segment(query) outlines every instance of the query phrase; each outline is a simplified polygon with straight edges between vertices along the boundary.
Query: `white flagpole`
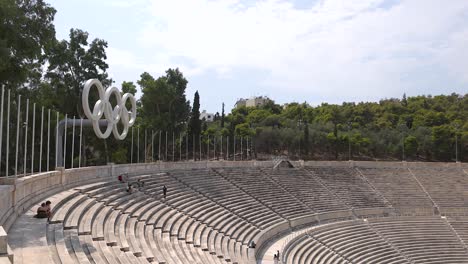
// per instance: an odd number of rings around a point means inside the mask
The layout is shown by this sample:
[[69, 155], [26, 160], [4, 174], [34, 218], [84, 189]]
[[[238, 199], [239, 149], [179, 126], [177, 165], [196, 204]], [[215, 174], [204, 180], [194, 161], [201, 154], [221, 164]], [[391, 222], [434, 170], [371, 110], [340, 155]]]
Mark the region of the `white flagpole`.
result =
[[[4, 86], [2, 86], [1, 98], [1, 102], [0, 119], [0, 160], [2, 160], [2, 151], [3, 127], [3, 117], [4, 99]], [[0, 172], [1, 170], [1, 161], [0, 163]], [[6, 165], [7, 167], [7, 164]]]
[[31, 151], [31, 174], [35, 173], [34, 172], [34, 152], [35, 134], [35, 113], [36, 103], [34, 103], [33, 106], [33, 116], [32, 133]]
[[66, 152], [67, 144], [66, 146], [67, 140], [67, 125], [68, 121], [67, 114], [65, 114], [65, 123], [64, 134], [64, 138], [63, 155], [63, 167], [65, 170], [66, 166]]
[[47, 147], [47, 163], [46, 167], [48, 172], [49, 170], [49, 159], [50, 153], [49, 155], [50, 147], [50, 129], [51, 115], [51, 111], [52, 110], [48, 109], [48, 130]]
[[75, 133], [75, 116], [73, 116], [73, 120], [72, 135], [72, 142], [71, 159], [71, 167], [73, 170], [74, 164], [73, 165], [74, 154], [74, 149]]
[[132, 126], [131, 135], [131, 163], [133, 163], [133, 144], [134, 146], [133, 137], [133, 133], [134, 129]]
[[[7, 126], [6, 143], [6, 169], [5, 167], [6, 174], [5, 172], [6, 177], [8, 177], [9, 171], [8, 172], [9, 166], [9, 130], [10, 126], [8, 124]], [[9, 122], [10, 118], [10, 90], [8, 90], [8, 94], [7, 115], [7, 119]]]
[[27, 140], [28, 124], [29, 106], [29, 99], [27, 99], [26, 102], [26, 111], [25, 126], [25, 130], [24, 153], [24, 159], [23, 163], [24, 169], [23, 167], [24, 175], [26, 175], [26, 170], [27, 166], [26, 162], [27, 156]]
[[147, 149], [147, 129], [145, 129], [145, 141], [144, 145], [145, 143], [144, 150], [144, 163], [146, 163]]
[[58, 131], [59, 117], [59, 113], [57, 110], [56, 115], [56, 144], [55, 148], [56, 152], [55, 155], [56, 153], [55, 158], [56, 156], [55, 164], [55, 168], [59, 167], [58, 166]]
[[44, 107], [42, 107], [41, 110], [41, 118], [40, 141], [39, 161], [39, 173], [43, 172], [42, 171], [42, 155], [43, 139], [43, 135], [44, 117]]
[[17, 111], [17, 127], [16, 144], [15, 163], [15, 178], [17, 177], [18, 173], [18, 157], [19, 139], [19, 135], [21, 127], [20, 120], [20, 115], [21, 95], [18, 96]]
[[79, 149], [79, 169], [81, 166], [81, 162], [82, 146], [83, 148], [82, 143], [82, 132], [83, 118], [80, 118], [80, 134]]
[[139, 140], [139, 126], [137, 129], [137, 162], [138, 164], [140, 160], [139, 159], [139, 154], [140, 156], [139, 149], [140, 145], [138, 144], [140, 143]]

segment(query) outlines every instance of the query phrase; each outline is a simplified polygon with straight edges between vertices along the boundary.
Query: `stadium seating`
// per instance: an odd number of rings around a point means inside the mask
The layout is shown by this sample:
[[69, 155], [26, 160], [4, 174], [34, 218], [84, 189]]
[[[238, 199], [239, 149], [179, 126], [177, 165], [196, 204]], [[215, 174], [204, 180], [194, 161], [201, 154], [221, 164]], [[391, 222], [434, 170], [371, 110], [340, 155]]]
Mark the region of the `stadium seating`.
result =
[[[167, 169], [130, 175], [129, 180], [135, 187], [133, 194], [126, 191], [127, 183], [119, 183], [116, 178], [78, 185], [47, 197], [53, 204], [53, 215], [50, 220], [32, 219], [33, 212], [29, 211], [18, 219], [18, 223], [30, 225], [30, 230], [20, 230], [13, 225], [10, 234], [17, 242], [12, 244], [13, 249], [27, 251], [29, 242], [18, 237], [32, 236], [41, 247], [49, 248], [41, 257], [42, 262], [55, 263], [252, 263], [261, 258], [268, 240], [296, 229], [317, 225], [313, 229], [289, 242], [284, 248], [282, 259], [287, 263], [468, 263], [468, 255], [465, 242], [468, 238], [468, 217], [444, 211], [448, 216], [434, 214], [433, 206], [444, 208], [463, 208], [463, 186], [468, 187], [468, 181], [460, 169], [435, 168], [308, 166], [304, 168], [236, 167]], [[359, 214], [360, 210], [375, 210], [372, 215]], [[249, 248], [251, 242], [257, 243], [257, 251]], [[19, 256], [18, 263], [26, 263], [27, 258]], [[167, 196], [163, 196], [163, 186], [167, 186]], [[461, 186], [453, 189], [448, 183]], [[444, 180], [437, 179], [442, 175], [446, 176]]]
[[417, 168], [411, 168], [410, 171], [421, 183], [434, 202], [440, 209], [442, 213], [453, 213], [468, 214], [468, 193], [465, 191], [468, 190], [468, 182], [466, 181], [467, 175], [462, 169], [450, 167], [433, 167], [429, 168], [419, 167]]
[[440, 216], [417, 216], [415, 217], [388, 217], [363, 220], [344, 221], [317, 228], [307, 234], [300, 236], [289, 243], [283, 255], [283, 260], [287, 263], [468, 263], [468, 256], [463, 244]]
[[364, 177], [375, 187], [377, 191], [381, 192], [392, 205], [399, 210], [400, 214], [406, 214], [406, 212], [415, 213], [415, 209], [418, 209], [421, 213], [426, 214], [434, 209], [431, 201], [418, 183], [413, 177], [407, 168], [383, 167], [385, 168], [358, 168]]
[[336, 195], [337, 199], [343, 202], [348, 206], [352, 208], [372, 208], [387, 207], [384, 201], [371, 187], [367, 182], [360, 177], [355, 169], [351, 168], [327, 167], [308, 167], [307, 170], [332, 192]]

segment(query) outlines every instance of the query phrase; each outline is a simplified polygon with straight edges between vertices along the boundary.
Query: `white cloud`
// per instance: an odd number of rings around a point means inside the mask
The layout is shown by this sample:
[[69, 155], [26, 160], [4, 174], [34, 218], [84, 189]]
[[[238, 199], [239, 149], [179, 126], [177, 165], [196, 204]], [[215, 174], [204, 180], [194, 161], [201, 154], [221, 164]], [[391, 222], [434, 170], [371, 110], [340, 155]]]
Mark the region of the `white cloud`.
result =
[[[308, 9], [296, 9], [292, 3], [286, 1], [270, 0], [260, 1], [247, 5], [237, 0], [214, 1], [210, 0], [154, 0], [148, 2], [145, 22], [137, 40], [142, 48], [155, 51], [140, 62], [136, 57], [123, 51], [111, 50], [109, 54], [109, 62], [148, 70], [148, 66], [159, 71], [175, 64], [175, 58], [185, 57], [190, 63], [180, 65], [188, 76], [213, 71], [222, 76], [230, 76], [230, 72], [237, 69], [256, 69], [269, 72], [270, 76], [263, 81], [262, 86], [278, 90], [285, 89], [325, 96], [338, 94], [354, 96], [358, 93], [371, 97], [378, 97], [391, 95], [391, 89], [396, 94], [421, 84], [423, 80], [407, 78], [414, 73], [435, 65], [447, 71], [448, 75], [460, 82], [468, 84], [466, 49], [468, 42], [468, 0], [441, 1], [437, 0], [406, 0], [387, 8], [381, 8], [385, 0], [364, 0], [360, 1], [338, 0], [321, 0]], [[158, 61], [156, 66], [152, 61]]]

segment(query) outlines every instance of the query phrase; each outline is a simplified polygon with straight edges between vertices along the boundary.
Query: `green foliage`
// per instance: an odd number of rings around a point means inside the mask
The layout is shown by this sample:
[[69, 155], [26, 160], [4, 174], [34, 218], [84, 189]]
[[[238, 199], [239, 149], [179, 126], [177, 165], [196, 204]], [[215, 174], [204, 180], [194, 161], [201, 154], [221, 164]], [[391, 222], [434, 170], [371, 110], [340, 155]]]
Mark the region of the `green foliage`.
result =
[[194, 98], [192, 110], [190, 117], [189, 125], [188, 129], [189, 131], [189, 135], [197, 135], [201, 133], [201, 129], [200, 110], [200, 99], [198, 91], [196, 91], [194, 95]]
[[137, 91], [136, 86], [133, 82], [128, 82], [124, 81], [121, 86], [122, 88], [122, 92], [125, 93], [130, 93], [134, 95], [135, 95]]
[[243, 124], [236, 125], [235, 130], [235, 134], [238, 136], [245, 137], [254, 135], [254, 130], [250, 128], [248, 124], [246, 123], [241, 123]]
[[[55, 41], [47, 51], [48, 61], [49, 62], [48, 71], [45, 76], [47, 81], [51, 84], [55, 92], [55, 97], [60, 99], [56, 101], [56, 106], [62, 113], [66, 113], [72, 116], [84, 116], [81, 107], [81, 102], [80, 97], [83, 86], [86, 81], [93, 78], [100, 80], [105, 88], [111, 85], [112, 80], [108, 78], [107, 70], [109, 65], [105, 62], [106, 56], [105, 50], [107, 47], [107, 42], [101, 39], [95, 39], [89, 43], [88, 40], [89, 33], [78, 29], [70, 29], [70, 40]], [[91, 94], [97, 99], [96, 92]]]
[[127, 163], [127, 149], [125, 148], [121, 148], [116, 151], [113, 151], [112, 154], [112, 160], [113, 162], [118, 164]]
[[434, 155], [434, 157], [439, 160], [443, 160], [445, 161], [450, 159], [452, 155], [451, 156], [452, 146], [452, 133], [450, 127], [446, 125], [441, 125], [443, 126], [436, 126], [432, 128], [432, 144], [437, 147], [433, 149]]
[[221, 125], [220, 123], [221, 128], [224, 128], [225, 118], [225, 108], [224, 110], [225, 105], [223, 101], [222, 106], [221, 121]]
[[407, 136], [404, 141], [405, 151], [405, 155], [406, 153], [407, 157], [414, 157], [417, 153], [419, 145], [418, 140], [415, 136], [409, 135], [411, 136]]
[[55, 39], [55, 31], [53, 21], [56, 10], [48, 4], [41, 0], [0, 0], [0, 16], [1, 20], [0, 27], [0, 84], [8, 84], [8, 88], [18, 88], [27, 82], [29, 87], [39, 85], [42, 76], [41, 68], [45, 60], [44, 53]]
[[169, 69], [164, 76], [155, 79], [148, 73], [142, 73], [138, 82], [142, 90], [141, 104], [142, 105], [139, 117], [143, 127], [167, 130], [179, 133], [183, 129], [188, 118], [189, 108], [189, 103], [186, 99], [185, 92], [187, 81], [178, 69]]
[[408, 97], [404, 95], [402, 99], [386, 99], [378, 102], [346, 103], [339, 105], [333, 105], [325, 103], [316, 107], [312, 107], [305, 103], [290, 103], [282, 109], [271, 110], [272, 102], [269, 107], [252, 108], [240, 107], [232, 110], [226, 119], [231, 132], [247, 134], [249, 128], [255, 132], [255, 151], [267, 153], [287, 154], [293, 157], [301, 151], [302, 158], [329, 159], [347, 159], [348, 153], [348, 143], [351, 143], [351, 151], [354, 159], [391, 159], [400, 160], [403, 155], [403, 145], [406, 158], [412, 160], [416, 159], [449, 161], [455, 159], [455, 132], [458, 128], [458, 138], [459, 160], [468, 158], [468, 140], [466, 135], [468, 130], [468, 95], [451, 94], [446, 96], [424, 96]]

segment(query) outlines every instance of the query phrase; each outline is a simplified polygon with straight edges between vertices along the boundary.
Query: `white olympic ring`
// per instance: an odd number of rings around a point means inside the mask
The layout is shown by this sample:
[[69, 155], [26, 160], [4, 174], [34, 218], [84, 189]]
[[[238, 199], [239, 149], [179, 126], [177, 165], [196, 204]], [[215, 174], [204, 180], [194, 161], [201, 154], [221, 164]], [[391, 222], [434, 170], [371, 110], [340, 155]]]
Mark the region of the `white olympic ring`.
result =
[[[119, 140], [123, 140], [127, 136], [129, 128], [134, 125], [136, 118], [136, 101], [133, 95], [129, 93], [125, 93], [122, 97], [119, 90], [115, 87], [109, 87], [105, 91], [100, 81], [96, 79], [89, 79], [84, 86], [82, 94], [82, 104], [85, 115], [92, 121], [94, 131], [97, 137], [104, 139], [109, 137], [110, 133], [112, 132], [115, 138]], [[99, 94], [99, 100], [96, 101], [92, 113], [88, 103], [89, 99], [89, 91], [94, 85], [97, 89]], [[107, 121], [107, 127], [104, 134], [99, 127], [99, 121], [103, 115]], [[113, 94], [116, 100], [116, 105], [113, 109], [109, 100]], [[120, 121], [123, 126], [123, 130], [121, 134], [119, 134], [117, 126]], [[126, 107], [127, 100], [130, 100], [132, 110], [130, 112]]]

